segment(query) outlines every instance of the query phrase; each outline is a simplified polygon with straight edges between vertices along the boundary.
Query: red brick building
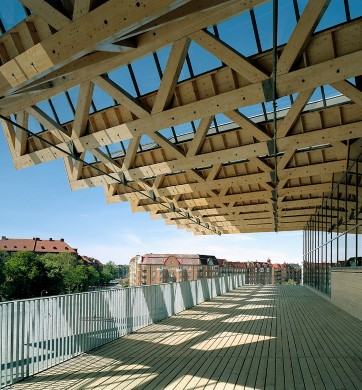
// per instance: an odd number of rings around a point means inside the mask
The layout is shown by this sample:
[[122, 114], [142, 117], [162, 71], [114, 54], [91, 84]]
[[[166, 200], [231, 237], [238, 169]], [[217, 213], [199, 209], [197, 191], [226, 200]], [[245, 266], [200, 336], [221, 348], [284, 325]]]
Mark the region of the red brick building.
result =
[[219, 276], [220, 272], [219, 269], [220, 267], [218, 259], [214, 256], [193, 254], [147, 254], [142, 256], [139, 255], [131, 259], [129, 271], [130, 285], [157, 284], [171, 282], [177, 282]]
[[129, 276], [130, 286], [166, 283], [215, 277], [230, 274], [241, 273], [245, 274], [245, 280], [246, 284], [279, 284], [285, 282], [290, 279], [295, 280], [299, 285], [301, 277], [301, 267], [297, 264], [271, 264], [270, 258], [265, 262], [239, 262], [229, 261], [225, 259], [218, 259], [214, 256], [207, 255], [169, 254], [147, 254], [142, 256], [138, 255], [131, 259], [129, 267]]

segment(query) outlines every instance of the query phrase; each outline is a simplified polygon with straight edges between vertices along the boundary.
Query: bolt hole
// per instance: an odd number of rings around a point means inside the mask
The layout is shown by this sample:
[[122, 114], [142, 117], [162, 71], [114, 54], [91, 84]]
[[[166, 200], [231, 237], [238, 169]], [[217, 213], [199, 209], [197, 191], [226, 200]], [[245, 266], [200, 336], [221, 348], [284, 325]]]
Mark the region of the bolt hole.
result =
[[107, 25], [108, 24], [108, 20], [104, 20], [104, 24]]

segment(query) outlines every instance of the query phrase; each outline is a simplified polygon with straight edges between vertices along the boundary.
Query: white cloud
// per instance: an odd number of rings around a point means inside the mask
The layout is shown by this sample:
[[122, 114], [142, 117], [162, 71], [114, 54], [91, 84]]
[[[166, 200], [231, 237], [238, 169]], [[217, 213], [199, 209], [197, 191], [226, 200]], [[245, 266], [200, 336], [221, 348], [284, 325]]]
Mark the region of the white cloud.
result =
[[126, 243], [134, 243], [140, 245], [140, 246], [144, 246], [144, 244], [140, 237], [132, 233], [128, 233], [120, 235], [121, 240], [125, 242]]

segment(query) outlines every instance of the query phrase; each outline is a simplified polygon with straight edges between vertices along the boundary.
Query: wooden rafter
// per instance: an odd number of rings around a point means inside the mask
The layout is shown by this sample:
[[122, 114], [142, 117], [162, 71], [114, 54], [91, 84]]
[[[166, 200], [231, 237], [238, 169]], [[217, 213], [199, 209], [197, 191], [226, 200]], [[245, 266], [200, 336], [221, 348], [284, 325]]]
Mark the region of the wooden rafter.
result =
[[[27, 97], [21, 100], [17, 100], [16, 104], [10, 104], [6, 109], [2, 108], [0, 111], [3, 115], [7, 115], [7, 111], [13, 112], [21, 110], [23, 105], [27, 106], [33, 105], [42, 100], [50, 97], [67, 89], [72, 88], [80, 83], [91, 80], [99, 75], [126, 64], [138, 58], [161, 48], [181, 38], [186, 37], [194, 32], [225, 19], [229, 18], [266, 1], [264, 0], [250, 0], [246, 3], [241, 5], [239, 1], [232, 1], [227, 4], [221, 3], [204, 12], [196, 17], [192, 15], [187, 16], [168, 25], [159, 27], [157, 32], [153, 31], [146, 32], [138, 41], [138, 48], [121, 56], [114, 53], [94, 53], [91, 58], [84, 57], [79, 60], [83, 66], [76, 67], [75, 71], [71, 73], [72, 67], [68, 70], [68, 77], [64, 80], [63, 66], [59, 71], [55, 71], [51, 78], [54, 84], [52, 90], [46, 94], [44, 93]], [[48, 80], [46, 75], [38, 80]], [[60, 80], [53, 80], [58, 77]]]
[[[16, 128], [16, 132], [15, 143], [14, 147], [15, 155], [20, 156], [24, 155], [26, 153], [27, 141], [27, 134], [24, 130], [20, 128]], [[21, 126], [25, 128], [28, 128], [28, 113], [24, 111], [23, 111], [19, 113], [18, 112], [16, 119], [17, 123]]]
[[76, 0], [74, 1], [73, 16], [73, 20], [76, 20], [85, 15], [89, 12], [91, 4], [92, 4], [92, 0]]
[[[129, 5], [124, 21], [123, 0], [100, 2], [76, 0], [64, 3], [64, 16], [61, 6], [56, 9], [47, 1], [22, 0], [34, 12], [31, 16], [0, 37], [0, 113], [8, 117], [13, 114], [17, 124], [4, 123], [3, 128], [16, 169], [63, 157], [67, 175], [72, 190], [103, 185], [107, 203], [129, 201], [133, 211], [149, 212], [151, 217], [197, 234], [210, 234], [204, 227], [187, 219], [184, 212], [214, 226], [224, 233], [236, 233], [275, 230], [275, 205], [278, 205], [278, 230], [301, 229], [333, 187], [333, 181], [346, 171], [349, 156], [355, 156], [360, 146], [361, 110], [362, 97], [357, 78], [356, 87], [347, 79], [360, 77], [362, 57], [361, 20], [356, 20], [313, 35], [314, 31], [330, 0], [310, 0], [287, 44], [279, 49], [277, 88], [278, 97], [299, 94], [290, 107], [279, 110], [277, 120], [277, 155], [272, 148], [273, 126], [271, 113], [248, 119], [243, 108], [269, 100], [268, 80], [272, 70], [272, 52], [265, 52], [246, 58], [205, 29], [265, 1], [209, 0], [191, 1], [147, 0]], [[136, 98], [115, 82], [111, 71], [157, 51], [170, 45], [171, 52], [158, 90]], [[184, 81], [178, 82], [191, 39], [221, 61], [225, 66]], [[80, 85], [74, 120], [61, 125], [36, 104], [78, 85]], [[322, 103], [309, 104], [312, 93], [322, 85], [331, 85], [345, 96], [331, 99], [323, 108]], [[115, 105], [90, 114], [94, 84], [115, 100]], [[198, 120], [197, 129], [180, 135], [177, 130], [177, 139], [166, 138], [164, 130]], [[46, 129], [40, 133], [43, 140], [21, 131], [20, 126], [27, 127], [29, 115]], [[89, 165], [75, 159], [77, 155], [84, 160], [86, 153], [92, 153], [96, 161]], [[218, 114], [226, 115], [233, 123], [220, 124]], [[140, 145], [147, 136], [155, 142]], [[344, 199], [345, 206], [350, 212], [350, 200]], [[278, 182], [271, 175], [276, 167]], [[74, 153], [71, 157], [57, 148]], [[73, 36], [74, 45], [65, 46]], [[113, 151], [118, 142], [120, 152]], [[160, 76], [162, 71], [156, 60]], [[58, 148], [48, 144], [52, 141]]]
[[225, 63], [248, 80], [252, 82], [256, 82], [264, 80], [269, 77], [266, 73], [259, 69], [243, 56], [230, 48], [208, 32], [203, 30], [201, 30], [189, 36], [190, 38], [223, 62]]
[[[0, 80], [0, 91], [2, 95], [13, 92], [33, 79], [39, 78], [56, 68], [72, 61], [93, 50], [94, 46], [113, 42], [144, 22], [154, 19], [166, 13], [172, 8], [176, 8], [188, 2], [188, 0], [181, 0], [177, 2], [170, 0], [144, 0], [140, 8], [138, 2], [130, 4], [127, 0], [109, 0], [85, 16], [74, 21], [62, 27], [60, 31], [16, 57], [0, 67], [1, 72], [3, 76]], [[127, 9], [127, 18], [124, 17], [124, 9]], [[73, 41], [72, 45], [68, 45], [69, 40]], [[94, 33], [89, 34], [90, 27]], [[34, 3], [39, 2], [28, 0]]]
[[281, 56], [278, 61], [277, 72], [280, 75], [289, 72], [295, 62], [296, 62], [307, 45], [310, 38], [320, 20], [328, 6], [331, 0], [309, 0], [309, 1], [288, 42]]
[[42, 17], [48, 23], [57, 30], [60, 30], [67, 26], [71, 23], [71, 20], [51, 5], [44, 0], [20, 0], [23, 5], [30, 9], [33, 13], [38, 15]]
[[157, 113], [163, 111], [169, 104], [172, 97], [187, 54], [190, 43], [190, 40], [187, 38], [182, 38], [181, 40], [177, 41], [173, 44], [162, 80], [160, 87], [156, 96], [155, 102], [152, 108], [152, 113]]

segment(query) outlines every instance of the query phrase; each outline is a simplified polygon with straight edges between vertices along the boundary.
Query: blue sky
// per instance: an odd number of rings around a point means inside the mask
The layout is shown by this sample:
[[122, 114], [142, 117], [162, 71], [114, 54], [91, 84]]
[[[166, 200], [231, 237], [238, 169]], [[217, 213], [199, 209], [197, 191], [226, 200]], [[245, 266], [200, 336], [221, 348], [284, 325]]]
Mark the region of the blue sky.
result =
[[[64, 239], [82, 254], [98, 258], [102, 261], [112, 260], [121, 264], [127, 263], [131, 257], [138, 253], [198, 253], [214, 255], [231, 260], [265, 260], [269, 257], [274, 262], [302, 262], [302, 232], [268, 233], [210, 236], [196, 236], [172, 226], [166, 226], [163, 220], [151, 220], [148, 213], [131, 213], [129, 203], [106, 205], [102, 187], [71, 192], [62, 160], [54, 161], [17, 171], [14, 168], [2, 131], [0, 131], [0, 176], [2, 184], [0, 188], [0, 233], [9, 237], [27, 238], [32, 237]], [[252, 34], [250, 14], [243, 14], [233, 20], [219, 24], [219, 37], [245, 55], [255, 54], [257, 50]], [[150, 92], [158, 87], [160, 81], [153, 60], [149, 57], [136, 61], [133, 65], [134, 74], [139, 81], [141, 94]], [[255, 9], [255, 15], [259, 28], [262, 50], [271, 49], [271, 3]], [[295, 18], [286, 15], [293, 15], [292, 0], [280, 0], [280, 14], [279, 43], [286, 42], [296, 23]], [[17, 0], [2, 0], [0, 6], [0, 16], [7, 30], [25, 17], [23, 11]], [[193, 43], [190, 47], [189, 55], [194, 65], [195, 74], [201, 73], [220, 65], [220, 61], [210, 55], [206, 57], [202, 48]], [[345, 21], [343, 0], [333, 0], [317, 30]], [[130, 93], [136, 96], [127, 68], [125, 67], [109, 74], [119, 84]], [[71, 109], [66, 104], [64, 94], [52, 99], [62, 122], [72, 119]], [[100, 109], [112, 104], [112, 100], [100, 91], [96, 91], [94, 98], [95, 106]], [[349, 0], [352, 19], [361, 15], [360, 0]], [[165, 67], [170, 50], [169, 46], [158, 52], [161, 68]], [[246, 115], [255, 115], [261, 113], [261, 105], [242, 110]], [[176, 133], [189, 131], [190, 125], [185, 124], [176, 129]], [[185, 65], [179, 80], [191, 77]], [[70, 91], [71, 100], [76, 103], [78, 87]], [[49, 104], [45, 102], [38, 105], [51, 116]], [[306, 4], [307, 0], [298, 0], [299, 9], [301, 14]], [[148, 70], [147, 78], [141, 77], [145, 66]], [[33, 127], [36, 123], [31, 121], [29, 125], [31, 130], [40, 131]], [[203, 58], [204, 60], [196, 64], [193, 58]], [[216, 119], [221, 122], [225, 119], [221, 114]], [[282, 99], [279, 104], [280, 109], [283, 104]], [[166, 135], [169, 129], [162, 131]], [[318, 98], [318, 90], [314, 97]]]
[[78, 249], [81, 254], [98, 258], [102, 261], [112, 260], [120, 264], [128, 263], [131, 257], [138, 253], [190, 253], [209, 254], [232, 260], [266, 260], [269, 256], [274, 262], [283, 261], [302, 261], [302, 232], [255, 234], [246, 234], [214, 236], [196, 236], [172, 226], [166, 226], [162, 220], [151, 220], [148, 213], [131, 213], [129, 203], [106, 204], [102, 187], [76, 191], [70, 190], [62, 159], [19, 170], [15, 170], [2, 130], [0, 136], [0, 175], [2, 184], [0, 188], [0, 234], [10, 237], [23, 238], [39, 237], [45, 239], [52, 238], [56, 239], [63, 238], [72, 246]]

